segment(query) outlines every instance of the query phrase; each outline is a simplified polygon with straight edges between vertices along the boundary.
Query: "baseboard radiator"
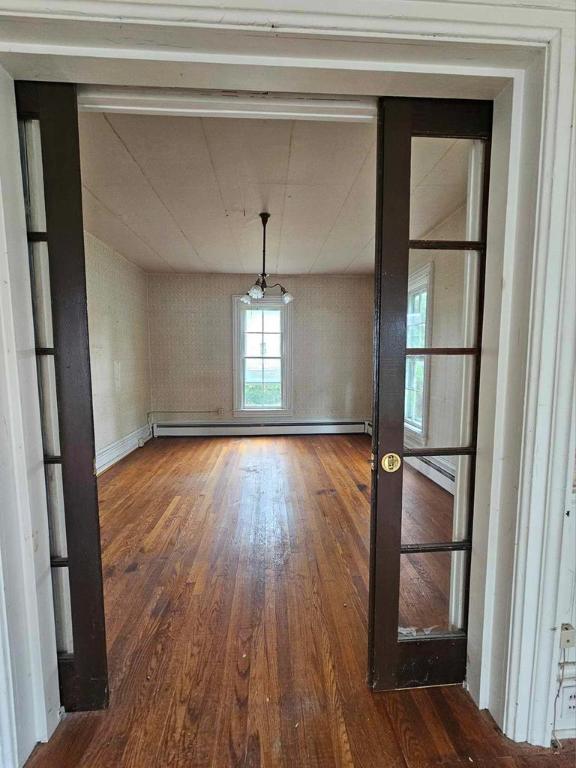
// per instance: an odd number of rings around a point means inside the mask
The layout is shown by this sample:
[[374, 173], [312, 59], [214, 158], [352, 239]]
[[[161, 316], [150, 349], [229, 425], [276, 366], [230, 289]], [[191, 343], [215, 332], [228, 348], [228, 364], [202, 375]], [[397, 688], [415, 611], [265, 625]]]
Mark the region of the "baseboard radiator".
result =
[[273, 435], [339, 434], [362, 434], [367, 432], [367, 422], [363, 420], [306, 421], [246, 422], [242, 423], [234, 422], [200, 422], [192, 423], [163, 422], [153, 423], [153, 437], [230, 436]]

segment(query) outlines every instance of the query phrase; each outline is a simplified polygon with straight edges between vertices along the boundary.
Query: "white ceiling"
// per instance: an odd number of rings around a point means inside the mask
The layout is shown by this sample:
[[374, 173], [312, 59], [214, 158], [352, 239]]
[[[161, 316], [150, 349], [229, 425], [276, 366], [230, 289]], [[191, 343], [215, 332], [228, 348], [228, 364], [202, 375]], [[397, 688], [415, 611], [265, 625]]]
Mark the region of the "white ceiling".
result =
[[[281, 274], [367, 272], [373, 269], [375, 205], [375, 126], [350, 123], [81, 113], [80, 126], [85, 228], [147, 271], [254, 273], [261, 270], [261, 227], [258, 212], [269, 210], [267, 272]], [[465, 202], [468, 142], [439, 139], [419, 139], [414, 142], [412, 180], [412, 237], [421, 238]]]

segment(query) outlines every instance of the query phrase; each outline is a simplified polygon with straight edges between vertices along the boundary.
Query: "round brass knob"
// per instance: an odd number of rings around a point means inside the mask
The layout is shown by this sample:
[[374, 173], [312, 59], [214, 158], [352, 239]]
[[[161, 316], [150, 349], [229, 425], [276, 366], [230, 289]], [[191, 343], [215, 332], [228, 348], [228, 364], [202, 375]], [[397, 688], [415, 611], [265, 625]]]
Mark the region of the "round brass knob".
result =
[[400, 468], [402, 461], [399, 455], [395, 453], [387, 453], [382, 457], [381, 464], [383, 470], [389, 473], [396, 472]]

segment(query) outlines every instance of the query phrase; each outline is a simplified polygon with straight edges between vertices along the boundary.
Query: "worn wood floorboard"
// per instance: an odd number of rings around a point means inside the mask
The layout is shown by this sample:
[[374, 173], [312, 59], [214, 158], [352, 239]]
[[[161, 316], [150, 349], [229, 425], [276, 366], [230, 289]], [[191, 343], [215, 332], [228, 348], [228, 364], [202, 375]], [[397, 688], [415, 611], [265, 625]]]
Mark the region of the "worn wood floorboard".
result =
[[[489, 717], [477, 710], [461, 686], [372, 694], [365, 685], [366, 660], [370, 442], [366, 436], [339, 436], [165, 439], [153, 441], [102, 475], [99, 481], [111, 694], [108, 711], [67, 716], [49, 744], [37, 747], [28, 768], [428, 768], [546, 768], [574, 766], [574, 751], [570, 744], [561, 755], [511, 743], [500, 734]], [[427, 567], [406, 557], [402, 622], [436, 623], [446, 616], [449, 559], [429, 558]], [[406, 471], [404, 540], [451, 538], [451, 497], [418, 473]]]

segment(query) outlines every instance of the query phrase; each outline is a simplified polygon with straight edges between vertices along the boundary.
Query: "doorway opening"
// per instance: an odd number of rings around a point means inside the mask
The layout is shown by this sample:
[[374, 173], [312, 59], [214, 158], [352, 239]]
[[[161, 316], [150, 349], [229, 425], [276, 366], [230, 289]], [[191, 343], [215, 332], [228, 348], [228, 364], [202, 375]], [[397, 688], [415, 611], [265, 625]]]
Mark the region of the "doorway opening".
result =
[[[376, 390], [379, 413], [372, 413], [373, 271], [379, 209], [376, 200], [377, 124], [111, 114], [89, 114], [79, 120], [97, 462], [101, 461], [100, 498], [112, 692], [129, 705], [134, 663], [139, 690], [151, 689], [152, 698], [141, 714], [150, 729], [156, 728], [158, 695], [171, 694], [163, 727], [173, 715], [173, 692], [165, 680], [194, 695], [187, 702], [202, 713], [195, 726], [204, 734], [217, 718], [221, 738], [200, 742], [216, 766], [224, 748], [239, 758], [249, 747], [249, 711], [284, 732], [284, 743], [308, 751], [311, 742], [287, 729], [308, 725], [305, 700], [325, 727], [314, 750], [354, 695], [374, 714], [379, 705], [364, 686], [368, 615], [370, 488], [370, 432], [384, 429], [382, 391]], [[402, 430], [402, 445], [389, 452], [404, 457], [403, 480], [399, 581], [396, 596], [377, 603], [397, 610], [394, 634], [399, 648], [425, 647], [428, 640], [455, 648], [459, 656], [444, 680], [445, 666], [435, 665], [435, 679], [419, 668], [404, 685], [462, 681], [470, 526], [475, 399], [481, 318], [482, 186], [487, 159], [485, 126], [477, 138], [447, 131], [413, 140], [411, 166], [400, 182], [408, 185], [409, 215], [402, 279], [395, 287], [405, 371], [389, 423]], [[277, 308], [253, 307], [237, 333], [256, 337], [260, 390], [273, 383], [292, 395], [277, 402], [233, 399], [234, 371], [246, 364], [238, 355], [253, 339], [234, 344], [234, 299], [244, 294], [260, 264], [260, 211], [270, 212], [272, 271], [295, 297], [291, 317], [275, 324]], [[368, 632], [376, 634], [369, 673], [373, 687], [403, 688], [398, 679], [373, 676], [383, 623], [371, 621]], [[266, 354], [290, 337], [291, 375], [282, 375], [268, 360], [284, 359], [284, 354]], [[116, 760], [145, 747], [135, 733], [112, 746]], [[326, 695], [334, 676], [348, 692], [327, 705]], [[145, 405], [146, 423], [132, 424], [134, 395]], [[151, 435], [155, 440], [117, 464], [114, 460]], [[383, 308], [380, 293], [375, 317], [381, 351]], [[351, 750], [349, 736], [321, 749]], [[216, 702], [210, 698], [217, 678], [224, 693]], [[380, 467], [382, 441], [380, 432], [374, 457]], [[382, 357], [378, 359], [379, 385], [383, 380]], [[390, 657], [384, 652], [378, 662], [390, 666]], [[308, 693], [290, 687], [294, 678]], [[272, 700], [276, 713], [263, 715]], [[76, 647], [60, 649], [73, 658]]]

